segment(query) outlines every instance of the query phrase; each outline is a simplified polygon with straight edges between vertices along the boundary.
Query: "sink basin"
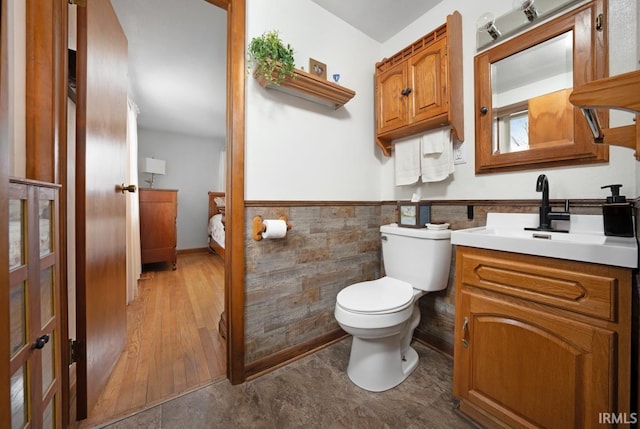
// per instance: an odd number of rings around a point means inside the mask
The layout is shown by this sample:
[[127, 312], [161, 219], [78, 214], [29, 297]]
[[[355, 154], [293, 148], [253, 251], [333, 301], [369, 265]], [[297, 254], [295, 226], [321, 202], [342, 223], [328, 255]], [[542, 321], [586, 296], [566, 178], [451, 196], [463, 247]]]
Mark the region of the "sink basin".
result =
[[638, 246], [635, 237], [620, 237], [604, 236], [602, 215], [571, 215], [570, 221], [554, 221], [554, 228], [569, 230], [569, 233], [524, 230], [525, 227], [537, 227], [539, 218], [537, 214], [501, 213], [487, 213], [487, 226], [451, 231], [451, 244], [518, 253], [632, 268], [638, 268]]

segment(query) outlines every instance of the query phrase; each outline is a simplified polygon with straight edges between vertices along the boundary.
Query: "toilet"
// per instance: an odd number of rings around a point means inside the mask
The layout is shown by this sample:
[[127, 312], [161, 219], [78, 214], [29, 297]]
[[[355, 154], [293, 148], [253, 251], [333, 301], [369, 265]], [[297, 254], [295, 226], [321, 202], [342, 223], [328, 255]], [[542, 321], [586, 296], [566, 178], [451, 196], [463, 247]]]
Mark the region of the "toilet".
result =
[[420, 322], [419, 298], [429, 292], [446, 289], [451, 260], [450, 230], [435, 230], [400, 227], [396, 224], [381, 225], [382, 254], [386, 276], [377, 280], [356, 283], [345, 288], [337, 294], [335, 317], [342, 329], [353, 336], [347, 373], [352, 382], [363, 389], [376, 392], [388, 390], [403, 382], [417, 366], [418, 354], [410, 345], [414, 330]]

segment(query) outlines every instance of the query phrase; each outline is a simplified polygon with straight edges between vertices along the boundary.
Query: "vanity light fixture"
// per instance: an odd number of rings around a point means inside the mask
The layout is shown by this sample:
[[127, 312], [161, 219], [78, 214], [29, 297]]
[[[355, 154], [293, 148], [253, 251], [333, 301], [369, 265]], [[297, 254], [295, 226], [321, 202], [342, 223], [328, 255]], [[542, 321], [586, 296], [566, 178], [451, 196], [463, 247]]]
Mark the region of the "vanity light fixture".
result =
[[[512, 10], [494, 19], [494, 14], [490, 12], [484, 13], [476, 20], [477, 34], [477, 50], [480, 50], [493, 43], [495, 43], [521, 31], [530, 25], [539, 21], [550, 17], [578, 3], [583, 0], [513, 0], [512, 6]], [[526, 19], [522, 18], [524, 13]]]
[[529, 22], [533, 22], [539, 15], [538, 11], [534, 4], [535, 0], [525, 0], [520, 7]]
[[495, 20], [494, 15], [490, 12], [486, 12], [477, 19], [476, 23], [477, 31], [482, 32], [486, 31], [490, 35], [493, 40], [495, 40], [501, 36], [501, 33], [495, 24]]

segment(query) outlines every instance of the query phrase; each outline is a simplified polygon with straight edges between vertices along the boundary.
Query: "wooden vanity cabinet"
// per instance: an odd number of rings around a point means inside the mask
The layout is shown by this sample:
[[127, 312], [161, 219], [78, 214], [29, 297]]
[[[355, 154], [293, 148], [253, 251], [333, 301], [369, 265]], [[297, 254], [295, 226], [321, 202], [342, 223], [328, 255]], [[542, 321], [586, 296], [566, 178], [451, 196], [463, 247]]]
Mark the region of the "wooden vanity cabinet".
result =
[[460, 401], [460, 410], [485, 427], [494, 428], [572, 428], [613, 427], [601, 414], [612, 413], [630, 418], [631, 312], [632, 274], [631, 269], [459, 246], [456, 251], [456, 319], [454, 353], [454, 394]]
[[155, 189], [139, 189], [140, 216], [141, 252], [142, 264], [158, 262], [170, 262], [174, 271], [177, 265], [177, 228], [176, 224], [177, 218], [177, 190]]
[[446, 24], [438, 28], [391, 57], [376, 64], [375, 90], [376, 94], [376, 142], [386, 156], [390, 156], [392, 140], [412, 135], [445, 126], [451, 125], [457, 139], [463, 141], [463, 126], [461, 16], [457, 11], [447, 18]]

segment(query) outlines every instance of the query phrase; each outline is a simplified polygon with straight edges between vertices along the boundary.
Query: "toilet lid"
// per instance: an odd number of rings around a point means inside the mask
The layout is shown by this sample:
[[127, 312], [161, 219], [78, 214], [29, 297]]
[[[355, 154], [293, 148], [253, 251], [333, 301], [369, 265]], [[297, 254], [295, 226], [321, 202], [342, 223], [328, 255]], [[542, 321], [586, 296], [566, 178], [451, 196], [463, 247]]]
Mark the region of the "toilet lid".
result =
[[413, 288], [411, 284], [403, 281], [388, 277], [384, 277], [377, 280], [357, 283], [347, 287], [339, 292], [337, 296], [337, 302], [340, 306], [349, 311], [361, 313], [381, 313], [388, 312], [405, 307], [411, 303], [413, 299]]

